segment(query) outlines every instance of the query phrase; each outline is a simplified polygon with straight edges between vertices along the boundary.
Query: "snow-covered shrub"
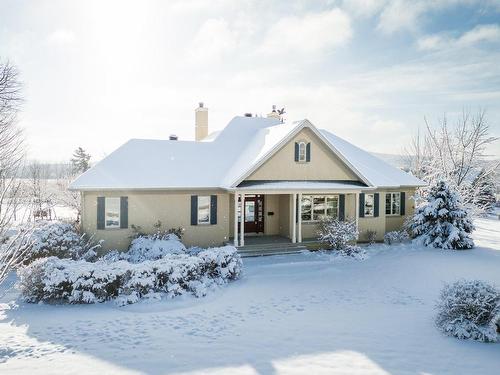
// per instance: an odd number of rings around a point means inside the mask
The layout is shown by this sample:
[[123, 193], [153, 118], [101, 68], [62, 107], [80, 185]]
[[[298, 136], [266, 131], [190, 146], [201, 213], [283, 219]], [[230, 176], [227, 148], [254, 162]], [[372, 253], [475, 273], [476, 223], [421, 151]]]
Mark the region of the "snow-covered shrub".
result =
[[120, 304], [135, 302], [144, 297], [165, 295], [171, 297], [187, 293], [200, 297], [205, 295], [210, 287], [228, 282], [237, 278], [241, 271], [241, 258], [234, 247], [227, 247], [208, 249], [195, 256], [184, 254], [165, 254], [162, 258], [155, 260], [146, 260], [139, 263], [132, 263], [125, 260], [100, 260], [94, 263], [52, 257], [40, 259], [19, 271], [19, 285], [23, 298], [29, 302], [94, 303], [114, 299]]
[[24, 264], [28, 264], [36, 259], [53, 256], [61, 258], [80, 259], [84, 259], [91, 260], [96, 258], [97, 251], [100, 247], [100, 243], [93, 243], [85, 238], [85, 235], [81, 235], [73, 224], [58, 222], [39, 221], [36, 225], [32, 232], [31, 236], [22, 239], [29, 243], [29, 249]]
[[388, 245], [407, 242], [410, 239], [407, 231], [403, 229], [402, 230], [394, 231], [387, 232], [384, 236], [384, 243]]
[[343, 249], [350, 243], [354, 241], [358, 238], [358, 231], [356, 227], [356, 223], [353, 221], [342, 221], [335, 218], [326, 218], [321, 220], [319, 224], [318, 238], [320, 242], [327, 244], [330, 249], [339, 250]]
[[369, 244], [373, 244], [376, 242], [377, 236], [377, 231], [375, 230], [368, 229], [365, 233], [366, 238]]
[[469, 249], [474, 247], [474, 243], [470, 235], [474, 228], [470, 214], [462, 205], [461, 199], [459, 194], [451, 189], [446, 182], [442, 181], [433, 186], [430, 190], [425, 203], [417, 208], [415, 214], [411, 220], [410, 227], [413, 237], [417, 238], [423, 245], [446, 249]]
[[497, 334], [496, 319], [500, 309], [500, 292], [493, 286], [478, 280], [461, 280], [451, 284], [446, 284], [441, 293], [437, 306], [438, 312], [436, 320], [437, 325], [445, 334], [462, 339], [471, 339], [486, 342], [493, 342], [498, 339]]
[[139, 263], [148, 260], [157, 260], [168, 254], [183, 254], [186, 252], [186, 248], [175, 234], [163, 234], [160, 236], [153, 235], [149, 236], [140, 236], [132, 240], [131, 244], [127, 253], [127, 260], [133, 263]]
[[201, 251], [197, 255], [203, 262], [205, 270], [208, 276], [215, 279], [223, 280], [233, 280], [238, 278], [242, 270], [242, 260], [235, 247], [231, 246], [225, 246], [223, 247], [211, 248]]
[[354, 221], [342, 221], [335, 218], [326, 218], [321, 220], [319, 226], [318, 237], [319, 241], [327, 245], [328, 249], [336, 250], [338, 252], [342, 255], [355, 257], [361, 259], [364, 257], [364, 250], [352, 243], [357, 240], [359, 234]]

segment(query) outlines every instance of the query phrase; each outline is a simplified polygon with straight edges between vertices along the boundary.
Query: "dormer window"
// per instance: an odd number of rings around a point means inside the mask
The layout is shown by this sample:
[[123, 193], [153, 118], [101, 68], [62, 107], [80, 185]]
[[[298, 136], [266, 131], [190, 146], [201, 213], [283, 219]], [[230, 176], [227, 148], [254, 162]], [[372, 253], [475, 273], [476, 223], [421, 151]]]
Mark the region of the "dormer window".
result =
[[306, 143], [304, 142], [299, 142], [299, 162], [305, 162], [306, 160]]
[[305, 162], [309, 162], [311, 157], [311, 152], [310, 147], [311, 149], [311, 144], [303, 141], [300, 141], [295, 143], [295, 161], [304, 163]]

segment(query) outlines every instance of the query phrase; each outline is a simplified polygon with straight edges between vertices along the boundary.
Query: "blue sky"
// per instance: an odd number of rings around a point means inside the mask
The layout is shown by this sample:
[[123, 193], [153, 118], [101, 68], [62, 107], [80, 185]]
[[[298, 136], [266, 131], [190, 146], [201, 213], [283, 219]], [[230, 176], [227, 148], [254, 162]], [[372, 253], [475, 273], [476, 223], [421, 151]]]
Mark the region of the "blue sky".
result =
[[[288, 120], [307, 118], [320, 128], [326, 128], [370, 151], [399, 154], [427, 117], [432, 123], [445, 113], [453, 120], [464, 108], [472, 110], [485, 109], [493, 134], [500, 137], [500, 1], [450, 0], [435, 1], [413, 0], [380, 1], [374, 0], [326, 1], [237, 1], [223, 0], [201, 1], [34, 1], [0, 0], [0, 58], [9, 60], [18, 66], [25, 84], [25, 102], [19, 123], [26, 129], [30, 157], [51, 161], [67, 160], [78, 145], [88, 149], [97, 160], [131, 138], [166, 138], [173, 133], [185, 140], [194, 138], [194, 107], [203, 100], [209, 108], [209, 130], [219, 130], [234, 116], [249, 112], [266, 115], [272, 104], [286, 107]], [[500, 157], [499, 143], [489, 152]]]

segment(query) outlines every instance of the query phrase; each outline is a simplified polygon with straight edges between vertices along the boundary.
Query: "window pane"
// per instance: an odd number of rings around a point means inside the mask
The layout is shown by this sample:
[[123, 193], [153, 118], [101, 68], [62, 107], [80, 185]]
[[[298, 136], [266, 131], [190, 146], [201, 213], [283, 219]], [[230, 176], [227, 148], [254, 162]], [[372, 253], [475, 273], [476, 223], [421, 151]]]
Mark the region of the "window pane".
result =
[[251, 222], [255, 221], [255, 202], [253, 201], [245, 201], [245, 222]]
[[326, 215], [329, 217], [337, 217], [338, 215], [338, 196], [328, 196], [330, 197], [326, 197], [326, 208], [327, 210]]
[[302, 221], [311, 221], [312, 217], [311, 208], [311, 197], [309, 196], [303, 196], [302, 199], [302, 210], [301, 208], [302, 214]]
[[393, 200], [392, 205], [392, 214], [396, 214], [395, 215], [399, 214], [400, 210], [399, 211], [400, 201], [400, 194], [398, 193], [393, 193], [392, 200]]
[[322, 197], [313, 197], [313, 220], [318, 220], [322, 219], [325, 215], [325, 207], [326, 209], [325, 202], [325, 198], [324, 196]]
[[300, 144], [299, 142], [299, 161], [305, 161], [306, 159], [306, 147], [305, 143], [301, 142]]
[[385, 210], [387, 215], [390, 215], [391, 213], [391, 194], [389, 193], [387, 194], [386, 195], [386, 210]]
[[106, 197], [105, 200], [105, 228], [120, 228], [120, 197]]
[[198, 223], [201, 224], [209, 224], [210, 222], [210, 197], [208, 196], [198, 196]]
[[372, 194], [365, 194], [365, 198], [364, 215], [367, 216], [373, 216], [374, 212], [374, 195]]

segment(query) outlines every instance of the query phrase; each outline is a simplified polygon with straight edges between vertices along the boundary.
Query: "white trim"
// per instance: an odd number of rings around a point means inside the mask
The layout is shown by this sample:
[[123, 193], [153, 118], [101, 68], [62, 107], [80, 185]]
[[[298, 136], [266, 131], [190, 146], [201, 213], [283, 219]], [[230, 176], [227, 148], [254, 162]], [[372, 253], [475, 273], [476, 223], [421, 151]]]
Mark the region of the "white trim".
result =
[[296, 218], [296, 214], [297, 206], [296, 208], [297, 202], [297, 195], [298, 194], [295, 193], [291, 194], [292, 200], [292, 243], [296, 243], [296, 235], [297, 227]]
[[325, 143], [335, 155], [341, 159], [350, 169], [355, 174], [366, 184], [373, 187], [374, 185], [351, 164], [327, 139], [309, 120], [305, 119], [298, 123], [296, 127], [286, 136], [256, 162], [233, 183], [232, 182], [231, 187], [235, 187], [260, 167], [286, 144], [297, 134], [303, 129], [307, 127]]
[[[302, 163], [308, 162], [307, 161], [307, 143], [304, 141], [299, 141], [298, 144], [298, 158], [297, 162]], [[303, 159], [301, 159], [301, 146], [303, 146]]]
[[302, 193], [299, 193], [298, 196], [298, 242], [301, 243], [302, 241], [302, 217], [301, 219], [302, 213], [302, 208], [301, 210], [302, 204]]
[[357, 230], [359, 234], [359, 193], [355, 193], [355, 216], [356, 232]]
[[[365, 193], [364, 205], [363, 210], [363, 217], [370, 218], [371, 218], [375, 217], [375, 193]], [[371, 214], [367, 214], [366, 211], [366, 204], [367, 198], [368, 196], [372, 196], [373, 200], [372, 199], [373, 204], [372, 208], [372, 212]]]
[[240, 246], [243, 247], [244, 245], [244, 237], [245, 217], [245, 193], [241, 194], [241, 215], [240, 234]]
[[238, 247], [238, 206], [239, 204], [238, 199], [239, 195], [236, 191], [234, 195], [234, 230], [233, 234], [234, 238], [234, 246], [237, 247]]

